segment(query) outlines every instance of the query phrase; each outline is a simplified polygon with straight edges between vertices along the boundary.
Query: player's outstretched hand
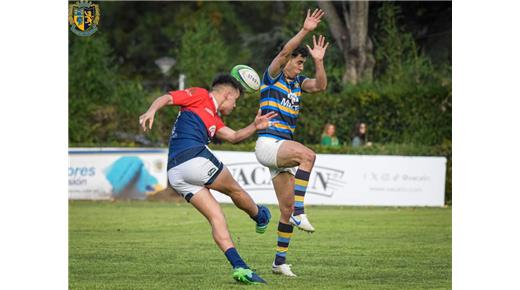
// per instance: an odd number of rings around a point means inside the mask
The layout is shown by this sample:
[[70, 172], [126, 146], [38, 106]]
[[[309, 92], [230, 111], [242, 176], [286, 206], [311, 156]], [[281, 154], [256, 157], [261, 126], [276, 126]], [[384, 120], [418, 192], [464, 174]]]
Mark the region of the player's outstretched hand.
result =
[[307, 14], [303, 27], [303, 29], [309, 31], [313, 31], [321, 21], [321, 19], [325, 13], [323, 10], [319, 9], [315, 9], [311, 15], [310, 9], [308, 9]]
[[278, 115], [276, 112], [270, 112], [264, 115], [261, 115], [261, 109], [259, 109], [254, 121], [256, 129], [259, 130], [265, 129], [269, 126], [270, 120]]
[[[139, 118], [139, 123], [145, 132], [149, 129], [151, 130], [152, 128], [155, 113], [153, 112], [147, 111], [146, 113], [142, 114]], [[146, 124], [146, 123], [148, 122], [148, 128]]]
[[323, 60], [325, 53], [326, 50], [329, 44], [328, 41], [325, 45], [325, 37], [322, 35], [319, 36], [318, 41], [317, 43], [315, 35], [313, 35], [313, 43], [314, 47], [312, 49], [308, 46], [310, 45], [306, 45], [313, 59], [318, 60]]

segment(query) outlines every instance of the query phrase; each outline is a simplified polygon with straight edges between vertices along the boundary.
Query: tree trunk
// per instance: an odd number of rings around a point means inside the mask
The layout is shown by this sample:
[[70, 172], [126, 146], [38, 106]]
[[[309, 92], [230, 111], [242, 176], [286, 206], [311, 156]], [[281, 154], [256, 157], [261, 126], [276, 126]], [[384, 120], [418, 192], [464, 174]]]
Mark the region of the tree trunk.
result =
[[318, 6], [326, 12], [325, 16], [329, 23], [330, 30], [343, 55], [345, 63], [345, 68], [342, 80], [345, 83], [355, 84], [364, 80], [368, 81], [372, 80], [373, 70], [375, 63], [373, 55], [373, 46], [368, 34], [368, 15], [369, 3], [365, 1], [348, 2], [348, 9], [345, 4], [342, 7], [343, 21], [340, 17], [334, 4], [329, 1], [318, 1]]

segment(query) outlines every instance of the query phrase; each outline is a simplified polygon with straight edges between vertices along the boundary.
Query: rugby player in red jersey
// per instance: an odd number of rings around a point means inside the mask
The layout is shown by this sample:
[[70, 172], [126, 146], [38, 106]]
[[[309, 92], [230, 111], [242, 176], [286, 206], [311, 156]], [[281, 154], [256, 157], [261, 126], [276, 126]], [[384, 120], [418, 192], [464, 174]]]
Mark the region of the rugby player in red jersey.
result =
[[242, 259], [235, 248], [229, 232], [222, 209], [208, 189], [213, 189], [228, 195], [237, 207], [246, 212], [256, 223], [256, 232], [261, 233], [265, 232], [271, 216], [267, 206], [258, 206], [233, 178], [230, 172], [206, 145], [215, 137], [233, 143], [241, 142], [251, 136], [258, 130], [267, 128], [270, 120], [275, 117], [276, 113], [260, 115], [260, 110], [251, 125], [236, 131], [224, 125], [218, 114], [229, 115], [236, 105], [237, 100], [242, 92], [242, 87], [238, 81], [229, 75], [219, 75], [215, 79], [209, 91], [205, 89], [196, 87], [175, 91], [157, 98], [146, 112], [140, 116], [139, 121], [144, 131], [151, 129], [153, 124], [155, 113], [161, 108], [168, 105], [180, 106], [181, 110], [173, 126], [169, 142], [168, 165], [168, 181], [175, 191], [180, 194], [202, 214], [206, 217], [212, 227], [212, 234], [215, 241], [233, 267], [233, 278], [240, 282], [248, 284], [265, 283]]

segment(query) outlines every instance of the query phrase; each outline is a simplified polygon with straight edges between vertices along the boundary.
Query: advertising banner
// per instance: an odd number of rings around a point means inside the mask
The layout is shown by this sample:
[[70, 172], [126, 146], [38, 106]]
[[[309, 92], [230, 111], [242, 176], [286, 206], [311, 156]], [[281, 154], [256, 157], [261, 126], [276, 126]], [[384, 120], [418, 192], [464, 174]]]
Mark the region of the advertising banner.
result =
[[[310, 178], [305, 199], [306, 205], [356, 205], [379, 206], [444, 206], [444, 201], [446, 166], [446, 158], [441, 157], [376, 156], [362, 155], [318, 154]], [[167, 175], [166, 171], [167, 149], [128, 149], [114, 148], [94, 149], [77, 148], [69, 150], [69, 199], [144, 199], [149, 195], [167, 187]], [[235, 179], [258, 203], [278, 204], [268, 169], [257, 162], [254, 152], [214, 151], [215, 155], [226, 165]], [[218, 192], [213, 193], [219, 202], [231, 203], [230, 198]]]
[[[366, 205], [389, 206], [444, 206], [446, 163], [446, 157], [371, 156], [362, 155], [318, 154], [310, 178], [305, 199], [305, 204], [337, 205]], [[258, 203], [277, 204], [277, 200], [272, 185], [268, 169], [259, 164], [253, 152], [238, 152], [214, 151], [215, 155], [226, 164], [234, 177], [240, 184]], [[218, 193], [214, 195], [219, 202], [231, 202], [230, 198]]]
[[145, 199], [147, 195], [166, 188], [167, 180], [166, 174], [167, 150], [163, 149], [137, 149], [105, 148], [101, 149], [83, 148], [69, 149], [69, 166], [68, 170], [69, 186], [69, 199]]

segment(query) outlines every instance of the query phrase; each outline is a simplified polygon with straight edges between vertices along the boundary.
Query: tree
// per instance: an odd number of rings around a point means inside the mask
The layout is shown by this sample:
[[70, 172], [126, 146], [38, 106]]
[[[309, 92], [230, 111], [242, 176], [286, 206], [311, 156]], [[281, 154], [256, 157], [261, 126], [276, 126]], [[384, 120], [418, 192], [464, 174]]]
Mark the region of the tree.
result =
[[[342, 53], [345, 65], [345, 69], [342, 79], [343, 83], [357, 84], [361, 81], [372, 81], [373, 73], [375, 62], [373, 55], [373, 45], [371, 40], [368, 36], [368, 23], [369, 5], [368, 1], [358, 1], [348, 2], [348, 8], [346, 3], [342, 2], [340, 8], [336, 8], [337, 6], [329, 1], [318, 1], [318, 6], [326, 12], [325, 16], [329, 23], [330, 30], [334, 38]], [[344, 18], [342, 19], [338, 14], [339, 9]]]
[[389, 2], [385, 2], [377, 11], [378, 21], [376, 25], [375, 40], [376, 47], [375, 54], [377, 60], [376, 75], [379, 80], [388, 82], [405, 84], [410, 82], [413, 84], [425, 83], [435, 78], [437, 75], [429, 57], [420, 51], [411, 33], [406, 30], [404, 25], [399, 25], [402, 15], [400, 7]]
[[209, 87], [215, 75], [220, 72], [226, 72], [230, 70], [231, 63], [229, 60], [229, 51], [225, 43], [222, 39], [216, 28], [212, 26], [210, 22], [204, 19], [201, 19], [191, 27], [187, 27], [181, 40], [181, 46], [179, 54], [179, 70], [186, 74], [188, 86], [194, 86]]
[[112, 114], [115, 108], [109, 104], [113, 101], [117, 73], [112, 55], [112, 51], [104, 35], [98, 32], [91, 37], [87, 37], [81, 38], [74, 35], [69, 37], [70, 41], [69, 74], [69, 140], [74, 143], [84, 143], [98, 141], [105, 137], [108, 131], [113, 128], [106, 125], [113, 120]]

